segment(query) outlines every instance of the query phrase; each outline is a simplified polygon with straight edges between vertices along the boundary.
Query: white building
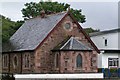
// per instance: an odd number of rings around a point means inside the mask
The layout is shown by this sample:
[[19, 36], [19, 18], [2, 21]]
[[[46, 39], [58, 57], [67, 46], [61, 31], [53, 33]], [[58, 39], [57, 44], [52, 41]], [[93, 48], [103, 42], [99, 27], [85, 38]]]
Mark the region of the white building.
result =
[[92, 40], [99, 49], [101, 52], [98, 56], [98, 68], [112, 68], [112, 67], [116, 68], [120, 68], [120, 28], [119, 28], [117, 29], [116, 29], [104, 31], [93, 33], [90, 34]]

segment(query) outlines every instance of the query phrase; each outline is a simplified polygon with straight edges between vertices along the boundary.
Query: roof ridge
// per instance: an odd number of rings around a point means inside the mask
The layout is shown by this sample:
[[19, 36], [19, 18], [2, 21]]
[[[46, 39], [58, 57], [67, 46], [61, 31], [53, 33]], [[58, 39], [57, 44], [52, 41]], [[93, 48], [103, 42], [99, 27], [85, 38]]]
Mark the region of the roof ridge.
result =
[[24, 21], [28, 21], [38, 18], [44, 19], [51, 16], [63, 14], [68, 12], [66, 11], [61, 11], [63, 12], [59, 12], [51, 14], [45, 16], [45, 18], [41, 18], [41, 16], [40, 15], [32, 18], [30, 18]]

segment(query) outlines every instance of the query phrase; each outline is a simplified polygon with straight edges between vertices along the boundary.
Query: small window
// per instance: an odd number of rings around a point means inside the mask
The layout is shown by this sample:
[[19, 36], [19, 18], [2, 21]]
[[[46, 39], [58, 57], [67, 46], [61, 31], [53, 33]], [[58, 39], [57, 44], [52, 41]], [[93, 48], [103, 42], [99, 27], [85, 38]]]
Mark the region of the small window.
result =
[[3, 68], [8, 67], [8, 56], [9, 55], [5, 54], [3, 56]]
[[67, 30], [71, 28], [71, 27], [70, 23], [66, 23], [64, 27], [66, 28], [64, 29], [68, 29]]
[[13, 66], [16, 67], [17, 67], [18, 63], [18, 59], [17, 56], [14, 56], [13, 61]]
[[82, 56], [80, 54], [77, 56], [76, 63], [77, 68], [83, 67], [82, 66]]
[[24, 57], [24, 66], [25, 68], [29, 68], [30, 66], [30, 55], [29, 54], [25, 54]]
[[108, 58], [108, 63], [109, 67], [118, 67], [119, 63], [119, 62], [118, 58]]
[[107, 46], [107, 39], [105, 39], [105, 46]]

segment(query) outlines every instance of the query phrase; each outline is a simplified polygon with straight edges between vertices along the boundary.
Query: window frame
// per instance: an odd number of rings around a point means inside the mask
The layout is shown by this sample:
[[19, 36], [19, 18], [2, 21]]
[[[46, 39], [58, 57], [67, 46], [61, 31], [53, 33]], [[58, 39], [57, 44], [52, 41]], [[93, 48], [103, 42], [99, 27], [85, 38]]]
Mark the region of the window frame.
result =
[[114, 68], [119, 67], [119, 58], [108, 58], [108, 68], [112, 68], [113, 67]]
[[4, 54], [2, 58], [3, 58], [2, 64], [3, 68], [8, 68], [9, 63], [8, 65], [8, 63], [9, 59], [8, 61], [9, 57], [9, 55], [8, 54]]
[[[13, 60], [13, 67], [16, 68], [17, 68], [18, 64], [19, 64], [18, 61], [18, 56], [16, 55], [14, 55]], [[17, 61], [15, 65], [15, 57]]]
[[[67, 31], [71, 31], [73, 28], [73, 23], [70, 21], [66, 21], [65, 23], [64, 21], [63, 28]], [[68, 29], [66, 28], [66, 24], [70, 24], [69, 25], [70, 28]]]
[[64, 26], [66, 30], [72, 29], [71, 28], [71, 24], [69, 23], [65, 23]]
[[108, 44], [108, 40], [106, 38], [105, 40], [105, 46], [109, 45]]
[[[76, 57], [76, 68], [82, 68], [83, 66], [83, 59], [81, 54], [78, 54]], [[78, 63], [78, 59], [81, 60], [79, 64]]]
[[30, 58], [30, 54], [28, 52], [26, 55], [26, 52], [23, 56], [23, 68], [25, 69], [29, 69], [30, 67], [30, 61], [31, 63]]

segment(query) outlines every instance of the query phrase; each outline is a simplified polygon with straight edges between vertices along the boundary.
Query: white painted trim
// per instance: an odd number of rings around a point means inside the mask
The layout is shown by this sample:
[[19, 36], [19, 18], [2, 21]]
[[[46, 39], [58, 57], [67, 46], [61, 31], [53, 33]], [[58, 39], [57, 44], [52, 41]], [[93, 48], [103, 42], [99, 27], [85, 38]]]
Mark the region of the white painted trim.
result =
[[118, 55], [119, 59], [119, 69], [120, 67], [120, 54]]
[[70, 48], [71, 49], [72, 49], [73, 39], [73, 37], [71, 37]]
[[20, 78], [28, 78], [28, 79], [32, 78], [33, 80], [33, 78], [46, 79], [102, 79], [103, 77], [103, 73], [83, 73], [79, 74], [17, 74], [13, 76], [17, 79], [16, 80]]
[[60, 50], [64, 48], [62, 47], [65, 47], [69, 41], [70, 41], [72, 37], [60, 48]]

